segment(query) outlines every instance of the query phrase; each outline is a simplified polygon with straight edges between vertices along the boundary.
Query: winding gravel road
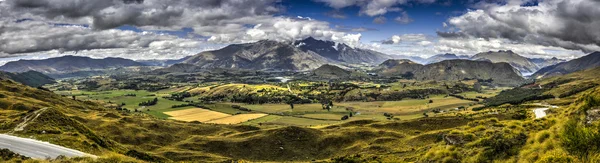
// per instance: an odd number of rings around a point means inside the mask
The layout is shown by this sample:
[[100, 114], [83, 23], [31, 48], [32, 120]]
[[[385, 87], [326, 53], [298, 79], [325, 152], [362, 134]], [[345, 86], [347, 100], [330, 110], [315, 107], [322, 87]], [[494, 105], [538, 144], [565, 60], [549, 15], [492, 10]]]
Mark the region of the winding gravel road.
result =
[[52, 144], [32, 139], [23, 138], [4, 134], [0, 134], [0, 149], [3, 148], [9, 149], [9, 150], [22, 155], [36, 159], [40, 159], [55, 158], [61, 155], [68, 157], [80, 157], [84, 156], [97, 158], [96, 156], [84, 153], [80, 151], [75, 150]]
[[545, 117], [547, 115], [545, 111], [549, 109], [550, 108], [536, 108], [535, 110], [534, 108], [535, 117], [536, 119]]
[[543, 108], [539, 108], [533, 109], [534, 114], [536, 119], [545, 117], [547, 115], [546, 112], [548, 110], [551, 108], [557, 108], [557, 106], [549, 105], [545, 105], [539, 104], [545, 107]]

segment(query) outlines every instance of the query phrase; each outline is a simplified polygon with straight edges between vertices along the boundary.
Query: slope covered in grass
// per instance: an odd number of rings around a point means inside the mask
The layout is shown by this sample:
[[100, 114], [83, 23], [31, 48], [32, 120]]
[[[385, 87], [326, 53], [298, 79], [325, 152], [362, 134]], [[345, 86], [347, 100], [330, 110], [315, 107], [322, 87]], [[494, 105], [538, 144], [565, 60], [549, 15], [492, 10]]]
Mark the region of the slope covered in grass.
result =
[[[600, 150], [596, 141], [600, 138], [598, 116], [600, 109], [600, 90], [597, 86], [568, 95], [562, 98], [530, 101], [523, 100], [530, 105], [519, 104], [495, 106], [479, 111], [470, 111], [443, 113], [413, 120], [395, 121], [385, 121], [359, 120], [309, 128], [305, 127], [288, 127], [204, 124], [196, 122], [186, 123], [172, 120], [158, 119], [145, 113], [135, 112], [124, 112], [104, 107], [93, 102], [76, 100], [46, 91], [28, 87], [9, 81], [0, 81], [0, 104], [3, 108], [0, 112], [0, 131], [50, 142], [101, 156], [101, 161], [122, 160], [158, 162], [181, 162], [201, 160], [207, 162], [223, 162], [244, 160], [255, 161], [322, 161], [345, 162], [350, 161], [415, 162], [597, 162], [600, 158]], [[552, 92], [572, 84], [592, 81], [596, 78], [583, 75], [590, 72], [582, 72], [561, 78], [552, 78], [534, 83], [548, 90], [542, 93]], [[548, 103], [560, 106], [549, 110], [547, 117], [535, 119], [531, 110], [535, 103]], [[47, 108], [37, 119], [31, 122], [21, 131], [14, 131], [15, 127], [22, 122], [22, 118], [37, 110]], [[86, 158], [72, 158], [68, 161], [92, 162]], [[569, 98], [571, 102], [560, 102]], [[574, 76], [578, 80], [569, 80]]]

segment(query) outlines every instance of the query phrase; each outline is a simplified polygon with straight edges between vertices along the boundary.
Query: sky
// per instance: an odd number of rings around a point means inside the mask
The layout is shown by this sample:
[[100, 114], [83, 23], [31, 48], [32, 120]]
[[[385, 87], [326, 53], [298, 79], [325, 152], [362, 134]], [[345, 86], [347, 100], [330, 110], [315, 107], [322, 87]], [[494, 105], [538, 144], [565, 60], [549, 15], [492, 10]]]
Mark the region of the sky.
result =
[[310, 37], [344, 43], [356, 48], [371, 49], [391, 55], [402, 55], [428, 57], [438, 54], [474, 55], [480, 52], [510, 50], [527, 57], [573, 59], [600, 49], [600, 1], [596, 0], [385, 0], [0, 0], [0, 64], [20, 59], [40, 59], [65, 55], [89, 56], [94, 58], [119, 57], [137, 60], [146, 59], [174, 59], [196, 54], [203, 51], [218, 49], [230, 44], [247, 43], [265, 39], [281, 41], [292, 41]]

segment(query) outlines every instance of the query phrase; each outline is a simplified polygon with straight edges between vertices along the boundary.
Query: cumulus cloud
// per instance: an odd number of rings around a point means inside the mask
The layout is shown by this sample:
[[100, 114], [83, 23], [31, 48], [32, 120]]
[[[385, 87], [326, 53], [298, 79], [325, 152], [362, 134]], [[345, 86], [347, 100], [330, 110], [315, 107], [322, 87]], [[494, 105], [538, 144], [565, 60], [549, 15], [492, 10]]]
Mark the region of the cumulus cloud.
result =
[[428, 39], [426, 35], [422, 34], [406, 34], [402, 35], [393, 35], [390, 39], [382, 41], [382, 44], [397, 44], [405, 42], [415, 42], [428, 41]]
[[405, 10], [404, 12], [402, 12], [400, 16], [399, 16], [394, 19], [397, 23], [404, 24], [408, 24], [413, 22], [414, 20], [411, 18], [409, 16]]
[[600, 1], [596, 0], [555, 0], [539, 1], [537, 5], [533, 6], [529, 5], [521, 5], [528, 1], [513, 0], [502, 4], [494, 3], [482, 3], [478, 4], [479, 9], [470, 11], [462, 15], [448, 19], [448, 25], [456, 30], [444, 32], [438, 32], [439, 36], [445, 38], [463, 38], [468, 37], [477, 39], [482, 38], [486, 40], [508, 40], [515, 43], [537, 45], [545, 47], [559, 47], [572, 50], [578, 50], [588, 53], [594, 51], [600, 51], [600, 30], [597, 29], [600, 25]]
[[338, 10], [333, 10], [329, 12], [324, 13], [326, 14], [325, 15], [333, 18], [340, 19], [346, 19], [347, 17], [344, 13]]
[[13, 11], [30, 13], [34, 15], [43, 16], [50, 19], [60, 19], [69, 18], [73, 19], [86, 18], [93, 28], [98, 29], [108, 29], [125, 25], [129, 25], [141, 27], [150, 26], [154, 27], [175, 28], [187, 27], [194, 25], [221, 25], [228, 22], [222, 20], [233, 20], [243, 18], [272, 14], [280, 11], [274, 0], [164, 0], [71, 0], [9, 0], [8, 3]]
[[376, 16], [383, 15], [389, 12], [397, 12], [402, 10], [397, 6], [401, 5], [405, 5], [410, 2], [419, 3], [433, 3], [437, 0], [313, 0], [317, 2], [322, 2], [333, 8], [338, 9], [344, 8], [352, 6], [356, 6], [360, 7], [359, 14], [364, 14], [370, 16]]
[[359, 44], [361, 34], [350, 34], [332, 29], [331, 28], [329, 22], [319, 21], [310, 19], [299, 19], [284, 17], [270, 17], [270, 18], [263, 20], [258, 19], [254, 21], [262, 22], [254, 26], [253, 28], [236, 32], [235, 31], [214, 35], [207, 40], [211, 42], [221, 43], [244, 42], [251, 42], [266, 39], [280, 41], [290, 41], [305, 38], [310, 36], [319, 39], [346, 43], [350, 45], [355, 45]]
[[451, 53], [461, 55], [473, 55], [481, 52], [505, 50], [511, 50], [518, 54], [528, 57], [533, 57], [537, 58], [539, 57], [546, 58], [555, 57], [567, 59], [572, 59], [584, 55], [581, 51], [575, 50], [570, 50], [559, 47], [541, 45], [525, 43], [519, 43], [503, 38], [498, 39], [496, 38], [487, 39], [481, 38], [476, 39], [470, 38], [441, 38], [433, 44], [434, 51], [439, 54], [446, 53]]
[[[0, 52], [4, 55], [52, 50], [65, 51], [77, 51], [97, 49], [130, 48], [166, 49], [170, 47], [182, 48], [202, 44], [225, 44], [251, 42], [266, 39], [281, 41], [286, 41], [300, 39], [310, 36], [321, 39], [342, 42], [351, 45], [358, 45], [361, 35], [347, 32], [361, 32], [367, 28], [346, 31], [342, 31], [332, 28], [328, 22], [320, 21], [305, 17], [298, 17], [272, 16], [276, 13], [281, 12], [285, 9], [278, 5], [279, 0], [125, 0], [8, 0], [0, 4], [0, 12], [2, 24], [0, 24]], [[195, 35], [202, 36], [208, 40], [181, 39], [174, 36], [153, 34], [149, 35], [115, 29], [124, 25], [133, 26], [145, 31], [160, 30], [180, 30], [184, 28], [190, 28]], [[90, 29], [82, 26], [77, 27], [53, 26], [52, 23], [89, 25]], [[24, 18], [35, 21], [27, 22], [14, 21]]]
[[420, 44], [418, 45], [425, 46], [431, 45], [434, 44], [430, 41], [421, 41], [417, 43]]
[[523, 56], [537, 58], [547, 58], [556, 57], [566, 59], [571, 59], [585, 55], [581, 51], [564, 49], [563, 47], [548, 46], [526, 43], [519, 43], [503, 38], [493, 38], [487, 39], [483, 38], [463, 37], [452, 33], [453, 37], [435, 37], [422, 34], [414, 34], [392, 35], [389, 39], [378, 42], [382, 44], [378, 49], [380, 51], [389, 54], [394, 54], [424, 57], [429, 57], [438, 54], [450, 53], [460, 55], [467, 55], [471, 56], [481, 52], [505, 50], [511, 50]]
[[374, 18], [373, 23], [378, 24], [385, 24], [387, 19], [384, 17], [383, 16], [379, 16], [379, 17]]
[[[159, 59], [179, 59], [188, 56], [196, 54], [203, 51], [218, 49], [224, 47], [224, 45], [213, 45], [211, 46], [197, 47], [192, 49], [182, 48], [154, 49], [156, 48], [126, 48], [104, 49], [96, 49], [75, 51], [67, 52], [63, 52], [59, 50], [54, 50], [39, 52], [25, 53], [18, 55], [10, 55], [10, 57], [0, 57], [0, 65], [3, 65], [8, 62], [23, 59], [32, 59], [36, 60], [43, 59], [58, 57], [66, 55], [83, 56], [94, 58], [118, 57], [136, 60]], [[0, 55], [2, 55], [1, 51]]]
[[336, 30], [344, 32], [362, 32], [373, 31], [377, 31], [379, 30], [375, 28], [363, 27], [354, 27], [350, 26], [336, 25], [335, 28]]
[[0, 34], [0, 57], [9, 57], [18, 54], [35, 54], [35, 52], [51, 51], [54, 50], [58, 52], [75, 51], [86, 51], [100, 49], [137, 49], [139, 52], [142, 48], [148, 51], [170, 51], [174, 52], [200, 48], [203, 42], [196, 40], [187, 39], [169, 35], [159, 34], [148, 32], [139, 33], [131, 31], [126, 31], [114, 29], [97, 31], [91, 29], [87, 27], [75, 25], [60, 25], [39, 21], [30, 21], [18, 22], [7, 20], [0, 20], [2, 27], [2, 34]]

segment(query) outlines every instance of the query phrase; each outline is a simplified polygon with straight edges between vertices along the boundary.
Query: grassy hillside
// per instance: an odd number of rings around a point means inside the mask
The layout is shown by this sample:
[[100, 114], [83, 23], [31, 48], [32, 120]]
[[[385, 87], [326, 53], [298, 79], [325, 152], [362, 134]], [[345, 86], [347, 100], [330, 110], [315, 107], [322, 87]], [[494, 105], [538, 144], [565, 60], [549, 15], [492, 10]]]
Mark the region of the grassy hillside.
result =
[[4, 72], [0, 72], [0, 77], [13, 80], [14, 81], [33, 87], [38, 87], [47, 84], [52, 84], [57, 82], [52, 78], [41, 73], [34, 71], [28, 71], [26, 72], [16, 73]]
[[[172, 120], [158, 119], [145, 113], [116, 111], [92, 102], [75, 100], [45, 91], [27, 87], [10, 81], [0, 81], [0, 104], [4, 109], [0, 110], [0, 132], [51, 142], [101, 156], [96, 162], [144, 161], [157, 162], [185, 161], [226, 162], [243, 160], [280, 162], [288, 161], [359, 162], [375, 161], [384, 162], [599, 162], [600, 154], [598, 147], [600, 120], [600, 88], [596, 86], [574, 93], [568, 93], [564, 97], [530, 101], [489, 107], [480, 111], [464, 110], [431, 114], [427, 117], [410, 120], [390, 121], [356, 120], [336, 124], [311, 127], [278, 126], [217, 125], [192, 122], [186, 123]], [[597, 76], [587, 76], [600, 70], [595, 69], [557, 78], [546, 79], [522, 88], [527, 89], [540, 88], [545, 90], [542, 94], [562, 94], [570, 85], [596, 81]], [[550, 104], [559, 106], [547, 111], [548, 116], [534, 120], [532, 109]], [[37, 113], [41, 114], [20, 131], [14, 130], [24, 116]], [[362, 103], [349, 105], [368, 110], [379, 108], [373, 104]], [[92, 162], [89, 158], [70, 158], [50, 161]], [[410, 101], [402, 103], [381, 103], [381, 107], [405, 107]], [[269, 115], [259, 119], [267, 121], [276, 121], [287, 117]], [[320, 118], [328, 118], [323, 115], [313, 115]]]

